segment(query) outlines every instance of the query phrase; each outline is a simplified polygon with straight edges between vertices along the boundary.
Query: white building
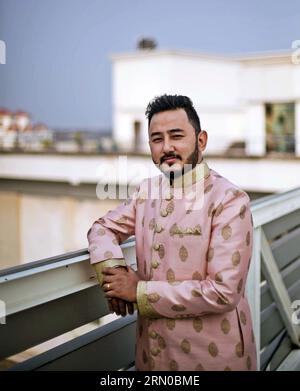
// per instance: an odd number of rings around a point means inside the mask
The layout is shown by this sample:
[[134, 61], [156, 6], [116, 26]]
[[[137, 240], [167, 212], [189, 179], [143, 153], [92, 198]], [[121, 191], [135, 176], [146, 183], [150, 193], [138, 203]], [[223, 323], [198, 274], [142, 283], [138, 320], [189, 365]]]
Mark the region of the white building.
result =
[[161, 51], [155, 50], [145, 51], [141, 50], [133, 53], [113, 55], [113, 121], [114, 137], [123, 150], [135, 148], [142, 151], [149, 151], [147, 137], [147, 124], [144, 113], [148, 102], [155, 96], [166, 93], [187, 95], [192, 99], [200, 118], [202, 128], [208, 131], [209, 138], [207, 154], [223, 154], [233, 143], [245, 143], [245, 153], [249, 156], [263, 156], [268, 152], [287, 152], [300, 157], [300, 66], [292, 63], [292, 53], [269, 53], [240, 57], [220, 57], [180, 51]]

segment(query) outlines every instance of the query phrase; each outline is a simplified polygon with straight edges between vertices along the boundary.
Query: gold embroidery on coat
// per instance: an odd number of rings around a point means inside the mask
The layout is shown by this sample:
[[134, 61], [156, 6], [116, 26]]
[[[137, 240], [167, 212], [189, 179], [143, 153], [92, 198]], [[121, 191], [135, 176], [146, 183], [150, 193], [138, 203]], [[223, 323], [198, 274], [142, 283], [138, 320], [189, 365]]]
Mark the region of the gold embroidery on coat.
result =
[[175, 328], [176, 324], [176, 323], [175, 319], [166, 319], [167, 328], [170, 330], [173, 330]]
[[229, 319], [224, 318], [221, 323], [221, 330], [222, 330], [224, 334], [228, 334], [231, 328], [230, 323], [228, 320]]
[[193, 327], [196, 332], [200, 332], [203, 328], [203, 320], [199, 317], [193, 319]]
[[226, 240], [227, 240], [231, 237], [232, 233], [232, 228], [228, 225], [227, 225], [223, 227], [221, 233], [222, 233], [222, 237]]
[[217, 356], [219, 351], [218, 352], [218, 348], [217, 345], [213, 342], [211, 342], [208, 347], [208, 350], [210, 354], [212, 357], [216, 357]]
[[174, 311], [179, 312], [187, 310], [185, 309], [187, 308], [183, 305], [177, 304], [174, 305], [170, 308]]
[[152, 294], [148, 294], [147, 297], [148, 301], [151, 303], [156, 303], [161, 298], [159, 294], [157, 293], [150, 293]]
[[113, 253], [110, 251], [105, 251], [104, 256], [106, 258], [113, 258]]
[[241, 258], [240, 252], [239, 251], [235, 251], [232, 255], [232, 262], [233, 266], [238, 266], [240, 262]]
[[178, 363], [174, 360], [172, 360], [169, 365], [170, 370], [173, 371], [178, 371], [179, 365], [178, 367]]
[[188, 256], [188, 252], [185, 246], [181, 246], [179, 250], [179, 256], [181, 261], [184, 262], [187, 260]]
[[191, 347], [190, 342], [186, 339], [184, 339], [181, 343], [181, 348], [183, 352], [187, 354], [190, 353], [191, 349]]
[[176, 223], [172, 225], [169, 231], [169, 232], [171, 236], [178, 235], [181, 237], [182, 237], [185, 235], [202, 235], [202, 232], [200, 224], [192, 228], [191, 227], [183, 228], [179, 227]]

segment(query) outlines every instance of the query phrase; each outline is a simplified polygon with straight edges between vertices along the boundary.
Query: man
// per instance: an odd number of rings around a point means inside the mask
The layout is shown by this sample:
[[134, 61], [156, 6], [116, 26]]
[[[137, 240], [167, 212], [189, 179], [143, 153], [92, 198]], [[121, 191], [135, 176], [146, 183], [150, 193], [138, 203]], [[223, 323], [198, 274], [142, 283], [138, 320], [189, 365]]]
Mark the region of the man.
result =
[[[199, 118], [190, 99], [184, 96], [164, 95], [154, 99], [147, 107], [149, 142], [153, 161], [163, 173], [153, 180], [143, 180], [132, 198], [94, 223], [88, 235], [91, 261], [95, 266], [99, 280], [112, 308], [118, 313], [124, 313], [127, 304], [129, 313], [133, 311], [132, 303], [136, 303], [138, 311], [136, 365], [137, 370], [256, 370], [256, 350], [249, 306], [244, 291], [252, 250], [252, 221], [248, 194], [208, 167], [202, 155], [207, 143], [207, 132], [201, 129]], [[136, 237], [137, 273], [126, 266], [119, 244], [133, 233]], [[149, 197], [149, 188], [157, 197]]]

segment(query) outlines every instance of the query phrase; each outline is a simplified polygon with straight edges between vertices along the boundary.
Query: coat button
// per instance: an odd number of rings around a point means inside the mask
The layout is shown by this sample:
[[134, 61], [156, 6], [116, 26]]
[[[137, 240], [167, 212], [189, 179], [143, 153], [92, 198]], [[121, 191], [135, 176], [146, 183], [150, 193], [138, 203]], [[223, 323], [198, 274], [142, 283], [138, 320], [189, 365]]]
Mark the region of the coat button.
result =
[[165, 199], [165, 200], [169, 201], [173, 199], [174, 197], [174, 195], [172, 194], [170, 194], [166, 196]]
[[160, 214], [162, 217], [166, 217], [168, 215], [168, 211], [165, 209], [163, 210], [161, 210]]
[[159, 264], [160, 263], [156, 260], [152, 260], [151, 264], [152, 268], [156, 269], [157, 267], [158, 269]]
[[153, 330], [149, 332], [149, 334], [150, 338], [155, 339], [157, 338], [157, 333]]
[[157, 224], [156, 223], [155, 232], [158, 233], [162, 232], [163, 229], [161, 225]]
[[151, 348], [151, 350], [150, 351], [153, 356], [156, 356], [162, 351], [158, 348]]
[[159, 251], [160, 245], [157, 243], [156, 243], [153, 245], [153, 249], [157, 251], [158, 249]]

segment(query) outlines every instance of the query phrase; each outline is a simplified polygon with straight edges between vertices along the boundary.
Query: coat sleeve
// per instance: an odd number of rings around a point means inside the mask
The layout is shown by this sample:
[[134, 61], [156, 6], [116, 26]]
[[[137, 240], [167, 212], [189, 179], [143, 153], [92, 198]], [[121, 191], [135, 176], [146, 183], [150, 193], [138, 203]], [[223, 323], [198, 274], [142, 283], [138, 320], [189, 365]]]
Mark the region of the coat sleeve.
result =
[[116, 208], [94, 222], [87, 234], [89, 244], [88, 248], [90, 255], [90, 261], [92, 265], [99, 265], [102, 267], [96, 269], [99, 281], [101, 276], [101, 270], [106, 267], [126, 266], [122, 250], [121, 249], [120, 244], [130, 236], [135, 234], [136, 203], [140, 200], [139, 187], [137, 187], [131, 197]]
[[211, 235], [207, 257], [207, 273], [205, 279], [201, 280], [170, 281], [139, 281], [137, 292], [137, 302], [139, 311], [142, 316], [157, 318], [161, 317], [174, 318], [195, 317], [213, 313], [221, 313], [233, 310], [237, 305], [244, 291], [246, 280], [251, 258], [253, 231], [249, 197], [244, 191], [229, 191], [225, 196], [222, 202], [222, 212], [214, 215], [212, 219]]

